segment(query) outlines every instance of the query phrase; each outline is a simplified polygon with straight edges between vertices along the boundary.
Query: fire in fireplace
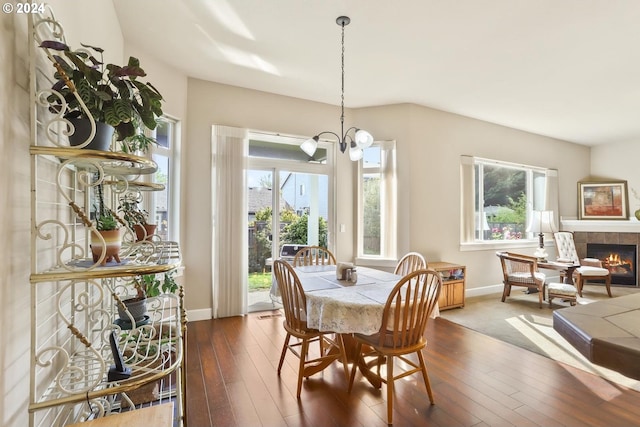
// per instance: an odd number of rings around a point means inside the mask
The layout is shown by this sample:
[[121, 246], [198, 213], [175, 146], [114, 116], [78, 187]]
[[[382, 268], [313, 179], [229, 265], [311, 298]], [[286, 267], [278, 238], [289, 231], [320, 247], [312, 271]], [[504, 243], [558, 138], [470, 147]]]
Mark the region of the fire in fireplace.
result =
[[612, 284], [625, 285], [631, 285], [636, 286], [636, 245], [612, 244], [605, 244], [587, 243], [587, 257], [592, 258], [596, 258], [600, 260], [605, 268], [609, 270], [611, 274]]

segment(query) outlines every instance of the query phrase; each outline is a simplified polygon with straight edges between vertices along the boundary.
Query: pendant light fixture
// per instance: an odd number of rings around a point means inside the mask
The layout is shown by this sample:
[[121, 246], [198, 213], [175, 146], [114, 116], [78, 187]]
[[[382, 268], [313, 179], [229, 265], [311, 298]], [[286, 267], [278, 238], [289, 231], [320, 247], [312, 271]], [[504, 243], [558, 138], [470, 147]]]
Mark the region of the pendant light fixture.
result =
[[299, 147], [310, 157], [314, 155], [318, 145], [319, 137], [324, 134], [330, 134], [335, 136], [338, 140], [339, 147], [343, 154], [349, 146], [349, 156], [352, 161], [359, 161], [363, 156], [363, 150], [371, 146], [373, 142], [373, 138], [371, 134], [364, 130], [354, 127], [349, 128], [345, 133], [344, 128], [344, 54], [345, 50], [344, 45], [344, 36], [345, 26], [350, 23], [350, 18], [346, 16], [341, 16], [336, 19], [336, 23], [342, 28], [342, 50], [341, 54], [342, 66], [341, 114], [340, 118], [341, 124], [341, 134], [339, 135], [334, 132], [328, 131], [324, 131], [303, 142]]

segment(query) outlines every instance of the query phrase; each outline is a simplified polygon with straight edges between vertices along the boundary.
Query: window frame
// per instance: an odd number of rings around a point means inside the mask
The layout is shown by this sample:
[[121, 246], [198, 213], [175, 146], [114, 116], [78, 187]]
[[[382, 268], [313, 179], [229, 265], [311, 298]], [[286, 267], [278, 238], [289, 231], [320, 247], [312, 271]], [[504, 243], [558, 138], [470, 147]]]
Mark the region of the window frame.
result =
[[[167, 178], [168, 186], [167, 209], [169, 213], [168, 232], [169, 240], [179, 242], [180, 240], [180, 196], [181, 192], [180, 185], [181, 163], [180, 159], [181, 153], [181, 121], [175, 117], [165, 114], [157, 120], [169, 123], [172, 129], [168, 148], [155, 144], [152, 145], [146, 154], [149, 159], [153, 160], [153, 156], [156, 155], [167, 157], [169, 173]], [[155, 203], [155, 196], [145, 198], [145, 209], [149, 212], [154, 210], [152, 204]], [[147, 178], [151, 182], [155, 182], [155, 174]], [[154, 129], [150, 135], [155, 138], [157, 133]]]
[[[305, 174], [326, 175], [328, 179], [327, 236], [327, 247], [330, 251], [335, 252], [335, 231], [336, 227], [335, 194], [335, 144], [325, 140], [319, 139], [318, 147], [327, 150], [327, 157], [325, 162], [306, 162], [294, 160], [273, 158], [247, 155], [247, 170], [251, 169], [270, 170], [273, 174], [273, 186], [279, 188], [280, 182], [279, 174], [283, 171]], [[259, 131], [249, 131], [248, 141], [254, 140], [294, 146], [298, 149], [299, 145], [307, 138], [293, 135], [277, 134]], [[280, 211], [278, 192], [273, 192], [272, 204], [274, 211]], [[272, 230], [280, 229], [279, 215], [272, 215]], [[272, 242], [273, 246], [272, 251], [280, 246], [279, 234], [275, 234]]]
[[[394, 267], [397, 261], [398, 233], [398, 203], [397, 192], [398, 188], [397, 165], [397, 148], [395, 139], [385, 141], [374, 141], [371, 147], [380, 147], [382, 156], [382, 148], [391, 152], [389, 168], [391, 183], [387, 194], [381, 195], [381, 206], [392, 204], [391, 208], [386, 210], [386, 216], [381, 208], [381, 214], [380, 229], [381, 251], [380, 255], [364, 254], [364, 226], [363, 222], [364, 212], [364, 175], [367, 174], [384, 172], [382, 163], [376, 167], [364, 168], [364, 157], [358, 162], [357, 175], [357, 238], [356, 263], [364, 266], [369, 265], [385, 267]], [[381, 189], [386, 186], [381, 183]]]
[[[537, 247], [539, 240], [532, 232], [527, 232], [526, 238], [501, 240], [485, 240], [476, 238], [477, 226], [476, 213], [483, 215], [484, 203], [478, 202], [480, 209], [476, 212], [476, 201], [481, 195], [476, 195], [476, 187], [475, 178], [478, 165], [482, 167], [487, 166], [501, 167], [525, 171], [526, 175], [525, 193], [527, 197], [527, 214], [526, 221], [527, 227], [530, 222], [533, 210], [544, 210], [549, 198], [546, 193], [550, 191], [548, 187], [548, 181], [550, 174], [557, 174], [556, 170], [543, 167], [516, 163], [492, 159], [470, 156], [462, 156], [461, 168], [464, 168], [465, 163], [472, 165], [473, 183], [473, 188], [469, 189], [465, 188], [466, 180], [461, 178], [461, 194], [465, 197], [470, 197], [470, 201], [461, 204], [461, 218], [460, 251], [478, 250], [510, 249]], [[545, 180], [542, 190], [534, 190], [534, 174], [542, 174]], [[470, 230], [467, 223], [473, 217], [473, 239], [469, 238], [465, 239], [465, 230]], [[469, 215], [464, 209], [472, 209], [473, 213]], [[557, 212], [557, 206], [550, 208]], [[557, 194], [557, 189], [551, 192]]]

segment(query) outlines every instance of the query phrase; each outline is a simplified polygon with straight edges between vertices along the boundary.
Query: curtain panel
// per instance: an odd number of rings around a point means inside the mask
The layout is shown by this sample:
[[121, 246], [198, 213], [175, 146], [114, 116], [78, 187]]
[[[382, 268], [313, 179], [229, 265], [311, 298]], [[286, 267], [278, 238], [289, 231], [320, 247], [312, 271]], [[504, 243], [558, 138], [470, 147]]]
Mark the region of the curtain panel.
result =
[[246, 169], [248, 149], [248, 133], [246, 129], [215, 125], [212, 129], [212, 231], [212, 305], [214, 318], [242, 315], [247, 314], [248, 231], [246, 221], [248, 217], [246, 198]]

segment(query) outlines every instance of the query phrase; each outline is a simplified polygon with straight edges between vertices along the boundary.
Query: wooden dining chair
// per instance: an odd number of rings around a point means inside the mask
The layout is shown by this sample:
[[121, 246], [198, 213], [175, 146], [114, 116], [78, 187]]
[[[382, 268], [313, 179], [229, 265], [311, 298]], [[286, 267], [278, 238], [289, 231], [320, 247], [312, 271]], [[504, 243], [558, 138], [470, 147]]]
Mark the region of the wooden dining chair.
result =
[[328, 249], [318, 246], [307, 246], [299, 250], [296, 254], [293, 260], [293, 267], [311, 265], [336, 265], [336, 258]]
[[[435, 404], [424, 357], [422, 351], [427, 343], [424, 335], [428, 319], [438, 300], [442, 285], [441, 276], [434, 270], [421, 269], [405, 275], [395, 286], [388, 297], [384, 308], [382, 322], [379, 332], [373, 335], [353, 334], [356, 344], [356, 354], [358, 358], [352, 370], [349, 382], [349, 393], [353, 386], [357, 364], [366, 363], [366, 358], [373, 357], [378, 366], [377, 374], [381, 382], [387, 385], [387, 416], [388, 424], [392, 424], [393, 416], [394, 382], [414, 373], [421, 372], [431, 404]], [[399, 374], [394, 374], [394, 363], [396, 359], [402, 362]], [[381, 375], [381, 362], [386, 358], [386, 375]], [[419, 362], [412, 360], [407, 356], [416, 353]], [[367, 346], [367, 352], [363, 354], [363, 346]]]
[[[335, 334], [335, 338], [331, 338], [332, 332], [321, 332], [307, 327], [306, 316], [306, 298], [300, 281], [293, 267], [287, 261], [275, 260], [273, 266], [274, 272], [282, 298], [282, 303], [285, 315], [283, 323], [286, 335], [277, 371], [279, 376], [288, 349], [299, 359], [297, 393], [297, 398], [300, 398], [303, 377], [308, 377], [321, 371], [338, 358], [343, 363], [346, 382], [349, 378], [348, 363], [341, 334]], [[319, 342], [319, 352], [310, 360], [310, 343]], [[290, 343], [292, 337], [297, 338], [296, 342]]]
[[427, 263], [424, 257], [420, 253], [414, 252], [409, 252], [403, 256], [395, 267], [394, 274], [404, 276], [409, 273], [421, 269], [427, 269]]

